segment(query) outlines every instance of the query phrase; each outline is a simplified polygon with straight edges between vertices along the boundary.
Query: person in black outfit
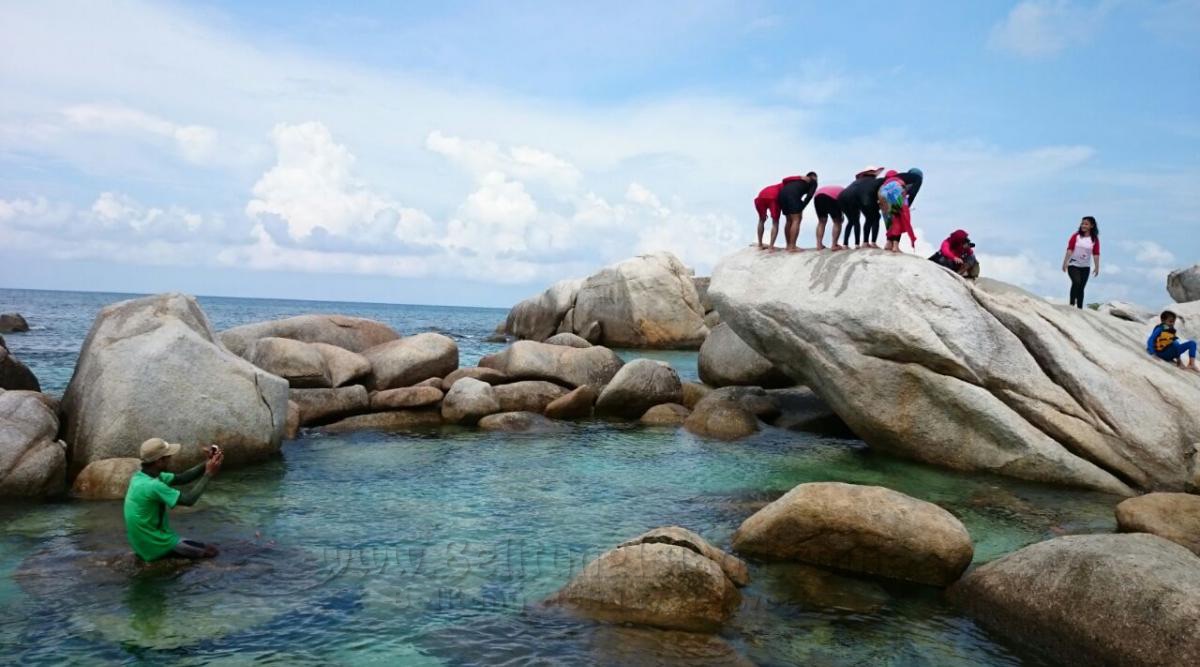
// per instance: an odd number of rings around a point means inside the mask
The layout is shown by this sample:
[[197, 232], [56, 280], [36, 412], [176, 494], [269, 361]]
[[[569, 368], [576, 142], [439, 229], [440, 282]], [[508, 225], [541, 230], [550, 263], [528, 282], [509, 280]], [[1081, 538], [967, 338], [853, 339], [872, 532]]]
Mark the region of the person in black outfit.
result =
[[865, 219], [869, 229], [872, 219], [877, 228], [880, 215], [877, 202], [878, 191], [883, 181], [876, 178], [883, 168], [871, 167], [858, 173], [853, 183], [846, 187], [838, 197], [838, 203], [845, 218], [845, 228], [843, 245], [848, 247], [851, 234], [853, 231], [855, 239], [854, 247], [861, 247], [860, 236], [860, 213]]
[[803, 211], [814, 196], [818, 185], [817, 172], [810, 171], [804, 176], [793, 176], [783, 179], [779, 194], [779, 202], [780, 208], [786, 220], [785, 232], [786, 250], [790, 252], [796, 252], [800, 250], [797, 246], [797, 242]]

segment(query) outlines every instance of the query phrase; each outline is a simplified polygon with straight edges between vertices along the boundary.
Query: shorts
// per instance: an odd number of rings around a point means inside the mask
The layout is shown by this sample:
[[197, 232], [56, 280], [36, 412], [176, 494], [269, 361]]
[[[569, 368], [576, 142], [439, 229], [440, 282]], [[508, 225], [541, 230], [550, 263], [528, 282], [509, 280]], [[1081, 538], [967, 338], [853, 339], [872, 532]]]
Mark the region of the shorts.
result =
[[206, 557], [208, 548], [206, 544], [186, 539], [180, 539], [170, 553], [172, 555], [193, 559], [197, 559]]
[[824, 194], [820, 194], [815, 197], [813, 201], [814, 207], [819, 219], [824, 218], [831, 217], [837, 222], [843, 222], [843, 217], [842, 210], [837, 199]]
[[780, 216], [780, 207], [777, 199], [755, 198], [754, 205], [760, 221], [765, 221], [769, 212], [773, 221], [778, 223]]
[[781, 188], [778, 199], [782, 213], [787, 216], [800, 214], [807, 203], [804, 199], [804, 195], [809, 191], [810, 184], [806, 181], [802, 180], [794, 180], [784, 184]]

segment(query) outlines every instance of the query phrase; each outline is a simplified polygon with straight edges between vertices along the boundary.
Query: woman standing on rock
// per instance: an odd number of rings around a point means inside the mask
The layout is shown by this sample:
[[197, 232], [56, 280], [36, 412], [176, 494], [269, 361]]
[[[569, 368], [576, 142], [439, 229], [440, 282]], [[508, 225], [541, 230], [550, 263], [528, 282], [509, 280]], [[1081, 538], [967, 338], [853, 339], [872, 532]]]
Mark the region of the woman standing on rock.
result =
[[785, 234], [786, 250], [790, 252], [796, 252], [800, 250], [797, 246], [797, 242], [803, 210], [815, 195], [818, 183], [816, 172], [810, 171], [804, 176], [791, 176], [783, 179], [780, 185], [779, 198], [780, 208], [786, 219]]
[[1089, 278], [1089, 272], [1094, 262], [1094, 268], [1091, 272], [1091, 276], [1098, 276], [1100, 269], [1100, 243], [1098, 226], [1094, 217], [1085, 215], [1081, 221], [1079, 228], [1069, 239], [1062, 267], [1063, 271], [1069, 275], [1071, 281], [1070, 304], [1079, 308], [1084, 308], [1084, 290]]

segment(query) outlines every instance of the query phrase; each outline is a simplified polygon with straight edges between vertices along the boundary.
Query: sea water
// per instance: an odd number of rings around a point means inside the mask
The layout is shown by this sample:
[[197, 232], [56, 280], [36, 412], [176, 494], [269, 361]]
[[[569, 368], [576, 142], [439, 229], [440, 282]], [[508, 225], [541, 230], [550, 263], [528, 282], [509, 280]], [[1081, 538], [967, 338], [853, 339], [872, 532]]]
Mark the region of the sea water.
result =
[[[586, 421], [554, 434], [487, 433], [452, 427], [417, 433], [308, 434], [284, 444], [281, 457], [264, 465], [221, 472], [197, 508], [174, 509], [171, 522], [182, 535], [221, 544], [221, 558], [185, 568], [135, 570], [129, 567], [119, 501], [0, 504], [0, 655], [14, 663], [291, 664], [318, 663], [412, 665], [543, 664], [979, 665], [1049, 664], [1043, 657], [989, 635], [951, 606], [936, 589], [785, 564], [751, 563], [751, 583], [733, 620], [715, 637], [600, 625], [564, 616], [538, 604], [601, 552], [652, 527], [681, 524], [725, 549], [741, 520], [798, 483], [829, 480], [881, 485], [940, 504], [960, 518], [973, 536], [977, 564], [1058, 534], [1112, 531], [1114, 497], [982, 475], [967, 475], [902, 461], [873, 452], [860, 441], [766, 428], [755, 436], [733, 443], [704, 440], [681, 430]], [[310, 312], [342, 313], [382, 320], [405, 334], [437, 330], [458, 340], [464, 366], [503, 346], [486, 342], [504, 310], [200, 297], [201, 304], [216, 328]], [[83, 339], [98, 309], [127, 295], [0, 290], [0, 312], [17, 311], [27, 316], [33, 331], [5, 336], [11, 350], [34, 369], [49, 394], [64, 390]], [[695, 377], [695, 353], [644, 353], [671, 363], [686, 377]]]

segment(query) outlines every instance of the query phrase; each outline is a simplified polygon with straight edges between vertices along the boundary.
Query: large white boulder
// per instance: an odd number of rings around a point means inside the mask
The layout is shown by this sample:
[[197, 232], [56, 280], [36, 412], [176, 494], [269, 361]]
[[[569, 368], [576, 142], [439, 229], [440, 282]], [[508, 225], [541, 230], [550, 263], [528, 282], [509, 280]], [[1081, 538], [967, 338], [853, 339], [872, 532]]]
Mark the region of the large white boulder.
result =
[[70, 446], [71, 468], [75, 473], [94, 460], [137, 456], [139, 445], [152, 436], [183, 444], [184, 450], [174, 461], [178, 468], [202, 461], [202, 445], [218, 444], [226, 451], [226, 465], [234, 466], [277, 454], [287, 418], [288, 382], [256, 367], [222, 347], [195, 298], [180, 294], [163, 294], [116, 303], [101, 309], [84, 343], [73, 376], [63, 398], [64, 438]]
[[1191, 267], [1178, 269], [1169, 274], [1167, 280], [1167, 290], [1170, 296], [1177, 302], [1181, 303], [1195, 301], [1200, 301], [1200, 263]]
[[665, 252], [637, 256], [606, 268], [586, 279], [578, 290], [572, 315], [573, 331], [591, 342], [597, 342], [588, 334], [599, 328], [601, 343], [609, 347], [696, 349], [702, 344], [709, 331], [704, 322], [705, 313], [690, 272], [675, 255]]
[[1052, 304], [1009, 285], [983, 279], [974, 285], [919, 257], [880, 252], [767, 254], [748, 249], [725, 258], [715, 270], [710, 294], [726, 322], [750, 347], [811, 388], [870, 446], [904, 456], [957, 469], [984, 470], [1028, 479], [1081, 486], [1128, 495], [1135, 489], [1182, 490], [1197, 485], [1196, 450], [1200, 435], [1200, 377], [1149, 357], [1145, 351], [1146, 326]]
[[361, 352], [371, 347], [399, 338], [399, 334], [386, 324], [369, 319], [336, 315], [311, 314], [270, 321], [254, 323], [231, 328], [220, 333], [221, 343], [236, 355], [243, 356], [254, 340], [266, 337], [280, 337], [311, 343], [325, 343], [356, 352]]
[[34, 391], [0, 389], [0, 497], [40, 498], [61, 494], [66, 488], [66, 445], [57, 439], [59, 421], [56, 413], [57, 403], [51, 398]]

